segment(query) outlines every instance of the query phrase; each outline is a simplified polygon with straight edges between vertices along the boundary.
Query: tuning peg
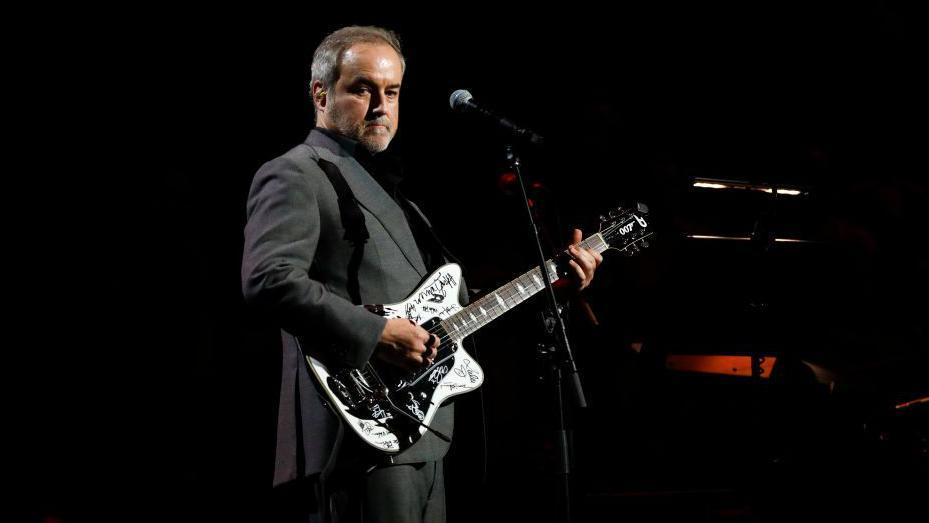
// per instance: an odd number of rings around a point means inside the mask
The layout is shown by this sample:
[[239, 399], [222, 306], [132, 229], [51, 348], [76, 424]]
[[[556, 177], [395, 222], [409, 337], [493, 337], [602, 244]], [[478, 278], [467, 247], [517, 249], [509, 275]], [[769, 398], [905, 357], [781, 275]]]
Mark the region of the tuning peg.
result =
[[600, 214], [599, 219], [602, 222], [609, 220], [607, 219], [609, 218], [605, 215]]

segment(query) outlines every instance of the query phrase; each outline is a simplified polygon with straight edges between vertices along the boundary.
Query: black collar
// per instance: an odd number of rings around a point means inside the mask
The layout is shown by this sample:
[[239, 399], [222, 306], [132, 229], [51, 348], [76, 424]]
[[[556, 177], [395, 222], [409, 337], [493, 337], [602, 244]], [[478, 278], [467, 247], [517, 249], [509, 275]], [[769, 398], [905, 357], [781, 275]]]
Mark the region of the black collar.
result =
[[328, 129], [317, 127], [315, 129], [333, 140], [348, 153], [354, 156], [357, 149], [365, 150], [362, 148], [358, 148], [358, 141], [345, 136]]
[[316, 127], [317, 130], [333, 140], [350, 155], [354, 157], [379, 183], [396, 201], [397, 193], [400, 184], [404, 178], [400, 157], [390, 149], [378, 154], [372, 154], [366, 149], [359, 145], [358, 141], [327, 129]]

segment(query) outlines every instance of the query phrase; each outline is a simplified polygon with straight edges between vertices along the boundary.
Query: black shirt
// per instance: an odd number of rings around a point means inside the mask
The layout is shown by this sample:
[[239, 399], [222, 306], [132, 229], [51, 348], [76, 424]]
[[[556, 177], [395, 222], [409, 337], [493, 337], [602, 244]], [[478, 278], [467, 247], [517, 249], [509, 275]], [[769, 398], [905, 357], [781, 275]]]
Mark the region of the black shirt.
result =
[[357, 141], [326, 129], [315, 128], [339, 143], [341, 147], [350, 153], [396, 202], [404, 212], [428, 273], [444, 263], [443, 249], [434, 233], [421, 217], [401, 191], [400, 186], [404, 179], [404, 174], [399, 156], [389, 151], [373, 155], [366, 149], [358, 145]]

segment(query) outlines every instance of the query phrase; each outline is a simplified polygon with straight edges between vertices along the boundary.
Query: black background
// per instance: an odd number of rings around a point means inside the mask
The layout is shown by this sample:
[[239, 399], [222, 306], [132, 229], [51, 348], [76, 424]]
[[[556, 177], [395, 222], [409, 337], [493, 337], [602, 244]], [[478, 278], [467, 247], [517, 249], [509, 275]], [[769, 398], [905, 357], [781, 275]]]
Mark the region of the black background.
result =
[[[552, 6], [438, 8], [358, 5], [338, 8], [167, 8], [57, 13], [55, 24], [38, 23], [22, 47], [42, 51], [23, 59], [39, 113], [28, 120], [45, 135], [34, 151], [14, 153], [36, 191], [11, 193], [12, 224], [29, 223], [11, 284], [27, 288], [18, 309], [31, 319], [12, 352], [24, 355], [14, 423], [26, 437], [13, 449], [26, 465], [23, 500], [30, 518], [71, 521], [267, 519], [279, 358], [268, 331], [245, 314], [238, 283], [245, 196], [256, 168], [303, 140], [313, 123], [307, 92], [312, 51], [327, 32], [351, 23], [384, 25], [399, 32], [407, 61], [399, 135], [394, 144], [407, 165], [407, 190], [463, 262], [472, 288], [491, 289], [531, 266], [531, 252], [519, 204], [500, 183], [503, 137], [483, 123], [450, 112], [447, 95], [459, 88], [547, 137], [544, 149], [522, 151], [526, 174], [547, 188], [536, 197], [548, 217], [546, 245], [562, 245], [575, 225], [590, 234], [603, 211], [637, 199], [649, 203], [658, 239], [637, 259], [608, 255], [587, 298], [601, 322], [596, 328], [572, 312], [571, 330], [591, 409], [573, 417], [577, 455], [576, 505], [581, 519], [603, 512], [631, 521], [667, 516], [733, 520], [867, 513], [890, 520], [913, 508], [920, 485], [907, 474], [926, 470], [926, 411], [893, 411], [895, 403], [926, 396], [925, 108], [925, 16], [903, 3], [869, 1], [853, 5], [791, 4], [628, 7], [577, 3]], [[488, 451], [484, 460], [478, 395], [460, 400], [456, 446], [449, 462], [450, 520], [532, 517], [552, 520], [555, 508], [549, 388], [536, 378], [537, 307], [530, 305], [478, 335], [479, 354], [489, 377], [483, 393]], [[738, 378], [681, 375], [663, 370], [665, 353], [743, 354], [754, 350], [779, 357], [775, 378], [760, 385]], [[799, 185], [810, 195], [771, 202], [762, 194], [696, 190], [694, 176]], [[780, 236], [817, 240], [810, 244], [778, 244], [764, 255], [751, 243], [686, 240], [685, 233], [749, 235], [760, 217]], [[831, 393], [802, 362], [825, 366], [839, 377]]]

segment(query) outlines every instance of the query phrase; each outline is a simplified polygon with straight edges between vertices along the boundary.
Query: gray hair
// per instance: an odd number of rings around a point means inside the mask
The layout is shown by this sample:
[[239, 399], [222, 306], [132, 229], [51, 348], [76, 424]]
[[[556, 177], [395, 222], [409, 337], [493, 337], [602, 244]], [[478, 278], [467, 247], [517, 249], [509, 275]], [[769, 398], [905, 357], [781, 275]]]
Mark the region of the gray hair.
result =
[[360, 43], [387, 44], [395, 50], [400, 58], [401, 64], [401, 71], [405, 71], [405, 60], [401, 51], [399, 39], [393, 31], [375, 26], [349, 26], [337, 30], [326, 36], [315, 50], [311, 67], [311, 85], [318, 80], [325, 89], [331, 89], [337, 81], [344, 53], [352, 46]]

